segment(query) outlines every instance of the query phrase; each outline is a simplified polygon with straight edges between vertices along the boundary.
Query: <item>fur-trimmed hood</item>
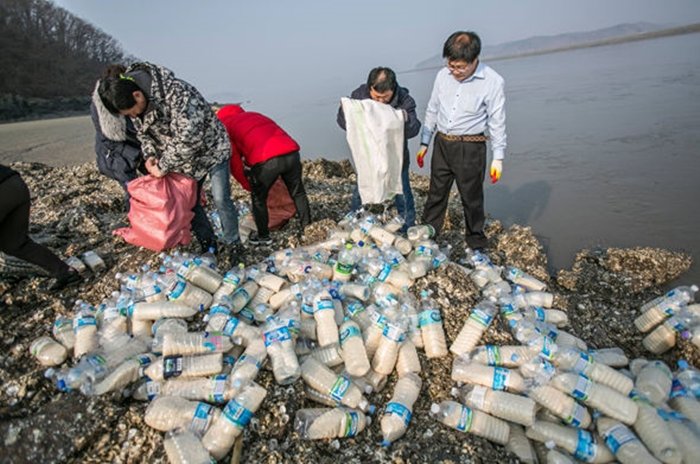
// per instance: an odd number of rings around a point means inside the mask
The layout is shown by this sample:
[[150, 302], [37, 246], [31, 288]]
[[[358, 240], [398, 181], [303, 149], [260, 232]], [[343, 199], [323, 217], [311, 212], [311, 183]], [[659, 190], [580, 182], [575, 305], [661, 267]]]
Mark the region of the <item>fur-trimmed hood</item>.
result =
[[102, 134], [108, 139], [113, 141], [122, 142], [127, 141], [126, 120], [124, 116], [112, 114], [104, 105], [99, 95], [98, 90], [100, 82], [98, 79], [92, 95], [92, 102], [95, 107], [97, 113], [97, 117]]

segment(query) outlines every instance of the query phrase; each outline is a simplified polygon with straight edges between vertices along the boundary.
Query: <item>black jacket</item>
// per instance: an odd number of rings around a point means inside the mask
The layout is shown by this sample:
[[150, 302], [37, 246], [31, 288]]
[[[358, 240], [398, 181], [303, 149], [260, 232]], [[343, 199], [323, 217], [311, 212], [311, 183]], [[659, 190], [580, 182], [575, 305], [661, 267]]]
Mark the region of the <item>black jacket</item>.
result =
[[[392, 108], [405, 110], [407, 114], [407, 120], [404, 127], [404, 136], [406, 140], [413, 138], [420, 132], [421, 123], [417, 117], [415, 100], [409, 94], [408, 89], [397, 86], [397, 90], [394, 94], [389, 104]], [[367, 84], [363, 84], [353, 91], [350, 98], [359, 100], [371, 98]], [[337, 121], [338, 125], [344, 130], [346, 129], [346, 122], [342, 106], [338, 109]], [[406, 151], [407, 149], [407, 144], [404, 144]]]
[[4, 165], [0, 164], [0, 183], [4, 182], [6, 180], [15, 175], [18, 175], [18, 173], [12, 169]]

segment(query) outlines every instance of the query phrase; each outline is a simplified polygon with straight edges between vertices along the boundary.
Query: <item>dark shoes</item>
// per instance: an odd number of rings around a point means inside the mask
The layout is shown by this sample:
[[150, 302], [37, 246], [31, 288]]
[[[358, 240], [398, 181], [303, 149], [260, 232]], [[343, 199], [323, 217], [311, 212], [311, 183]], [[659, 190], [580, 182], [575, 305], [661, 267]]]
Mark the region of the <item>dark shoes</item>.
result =
[[246, 249], [243, 244], [239, 240], [229, 246], [230, 250], [230, 258], [232, 264], [236, 263], [243, 262], [245, 257]]
[[76, 284], [80, 282], [81, 278], [78, 272], [73, 269], [72, 268], [69, 272], [56, 278], [54, 282], [49, 288], [50, 291], [57, 291]]
[[264, 246], [271, 245], [272, 243], [272, 239], [268, 236], [266, 236], [260, 237], [257, 232], [251, 232], [251, 233], [248, 240], [252, 245], [260, 245]]

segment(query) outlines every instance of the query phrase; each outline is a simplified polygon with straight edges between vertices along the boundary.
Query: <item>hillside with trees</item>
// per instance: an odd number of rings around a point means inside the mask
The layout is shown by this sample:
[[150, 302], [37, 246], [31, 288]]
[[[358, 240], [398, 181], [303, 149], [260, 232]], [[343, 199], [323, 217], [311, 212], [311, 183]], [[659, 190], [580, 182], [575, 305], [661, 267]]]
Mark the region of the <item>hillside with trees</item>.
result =
[[106, 64], [129, 61], [120, 45], [114, 38], [87, 22], [46, 0], [1, 0], [0, 5], [0, 94], [0, 121], [34, 118], [55, 114], [87, 112], [94, 84]]

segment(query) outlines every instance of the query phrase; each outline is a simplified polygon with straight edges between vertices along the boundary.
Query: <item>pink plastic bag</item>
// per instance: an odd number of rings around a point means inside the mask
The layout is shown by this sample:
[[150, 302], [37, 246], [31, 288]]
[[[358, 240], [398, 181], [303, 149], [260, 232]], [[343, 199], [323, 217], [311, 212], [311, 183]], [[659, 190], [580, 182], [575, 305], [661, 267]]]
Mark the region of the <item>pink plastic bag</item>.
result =
[[160, 251], [182, 244], [188, 244], [191, 240], [190, 226], [194, 214], [192, 210], [197, 199], [197, 181], [185, 175], [174, 173], [169, 173], [163, 177], [158, 178], [148, 175], [136, 179], [128, 183], [127, 189], [131, 197], [128, 216], [131, 226], [114, 230], [113, 234], [120, 236], [129, 243], [147, 248], [154, 251]]

